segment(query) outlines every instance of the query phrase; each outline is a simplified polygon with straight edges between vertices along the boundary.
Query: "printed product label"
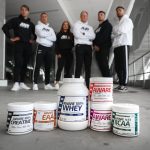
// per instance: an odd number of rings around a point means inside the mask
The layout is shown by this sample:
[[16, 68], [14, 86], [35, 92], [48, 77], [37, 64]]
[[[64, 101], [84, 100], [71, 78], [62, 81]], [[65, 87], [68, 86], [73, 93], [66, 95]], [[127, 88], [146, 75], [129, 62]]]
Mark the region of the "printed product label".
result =
[[137, 113], [123, 113], [113, 112], [113, 116], [112, 120], [113, 126], [113, 132], [116, 134], [124, 136], [135, 136], [139, 134], [139, 114]]
[[56, 126], [56, 110], [52, 111], [50, 110], [45, 111], [43, 110], [34, 110], [34, 127], [35, 129], [44, 130], [50, 130], [55, 128]]
[[86, 121], [88, 118], [88, 97], [71, 97], [59, 96], [59, 102], [58, 115], [58, 119], [65, 122], [77, 122]]
[[91, 83], [90, 86], [90, 93], [91, 101], [95, 102], [98, 101], [103, 101], [101, 100], [106, 101], [112, 101], [112, 97], [114, 96], [112, 96], [113, 90], [112, 91], [113, 87], [112, 83], [106, 83], [108, 84], [102, 83]]
[[29, 111], [25, 111], [19, 112], [21, 111], [15, 112], [8, 111], [10, 112], [8, 112], [7, 121], [7, 129], [8, 133], [16, 134], [20, 134], [27, 133], [33, 130], [33, 111], [31, 110]]
[[91, 109], [90, 116], [90, 125], [91, 129], [99, 131], [109, 131], [111, 130], [112, 118], [112, 111], [110, 110], [102, 110], [104, 111], [100, 110], [95, 110]]

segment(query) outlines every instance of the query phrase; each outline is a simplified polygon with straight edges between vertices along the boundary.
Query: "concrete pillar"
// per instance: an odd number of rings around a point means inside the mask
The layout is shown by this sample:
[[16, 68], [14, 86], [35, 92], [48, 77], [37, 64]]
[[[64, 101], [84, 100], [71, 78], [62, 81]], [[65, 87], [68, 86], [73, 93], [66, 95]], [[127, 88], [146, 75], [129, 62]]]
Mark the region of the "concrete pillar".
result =
[[5, 79], [5, 37], [1, 29], [5, 21], [5, 7], [6, 9], [5, 3], [6, 5], [5, 0], [0, 0], [0, 86], [7, 86], [7, 81]]

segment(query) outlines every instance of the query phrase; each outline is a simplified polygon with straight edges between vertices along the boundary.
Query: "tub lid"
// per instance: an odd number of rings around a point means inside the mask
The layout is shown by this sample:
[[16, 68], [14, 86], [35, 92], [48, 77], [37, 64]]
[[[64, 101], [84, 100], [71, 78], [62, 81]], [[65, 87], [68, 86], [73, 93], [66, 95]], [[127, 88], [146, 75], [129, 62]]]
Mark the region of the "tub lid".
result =
[[64, 78], [63, 81], [65, 83], [84, 83], [85, 82], [84, 78]]
[[9, 103], [7, 106], [8, 111], [24, 111], [33, 110], [33, 103], [27, 102], [12, 102], [14, 103]]
[[113, 82], [113, 78], [103, 77], [92, 77], [91, 79], [90, 77], [90, 82], [94, 82], [98, 83], [102, 82], [102, 83], [106, 82], [107, 83], [112, 83]]
[[112, 111], [116, 112], [127, 113], [138, 113], [139, 111], [139, 106], [135, 104], [125, 103], [117, 103], [119, 104], [114, 104], [112, 108]]
[[91, 104], [91, 109], [97, 110], [101, 111], [99, 110], [112, 110], [113, 103], [111, 102], [91, 102], [90, 106]]
[[43, 101], [38, 101], [40, 102], [35, 102], [34, 105], [34, 109], [45, 110], [56, 110], [57, 108], [57, 103], [53, 102]]

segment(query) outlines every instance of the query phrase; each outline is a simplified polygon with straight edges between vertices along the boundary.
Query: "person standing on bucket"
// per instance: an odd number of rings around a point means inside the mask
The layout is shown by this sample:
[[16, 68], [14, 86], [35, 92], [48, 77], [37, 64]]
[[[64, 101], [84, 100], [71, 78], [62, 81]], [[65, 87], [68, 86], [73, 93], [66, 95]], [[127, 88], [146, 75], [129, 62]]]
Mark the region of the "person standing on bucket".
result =
[[89, 25], [88, 24], [88, 12], [86, 11], [82, 11], [80, 15], [80, 21], [78, 21], [74, 24], [73, 31], [75, 43], [76, 61], [75, 77], [79, 79], [82, 72], [82, 68], [84, 63], [85, 73], [85, 77], [86, 85], [89, 89], [89, 80], [91, 75], [91, 71], [92, 53], [92, 42], [95, 38], [95, 34], [93, 28]]
[[[36, 38], [35, 31], [35, 27], [34, 25], [28, 17], [29, 15], [29, 7], [26, 5], [22, 5], [20, 8], [20, 13], [19, 17], [16, 17], [11, 19], [6, 22], [2, 28], [2, 29], [5, 34], [10, 40], [14, 45], [15, 49], [14, 54], [14, 59], [15, 63], [14, 70], [14, 84], [11, 90], [13, 91], [17, 91], [21, 89], [29, 90], [30, 88], [24, 83], [26, 74], [27, 66], [32, 54], [32, 44]], [[8, 31], [13, 30], [14, 34], [14, 37], [11, 37], [10, 32]]]
[[105, 20], [105, 12], [103, 11], [99, 11], [98, 14], [98, 20], [100, 23], [98, 27], [95, 31], [96, 33], [96, 37], [94, 41], [94, 45], [95, 53], [96, 60], [98, 64], [98, 66], [101, 72], [103, 77], [110, 77], [109, 60], [109, 55], [110, 49], [112, 45], [111, 37], [112, 31], [112, 26], [108, 20]]
[[117, 74], [117, 75], [119, 79], [119, 86], [116, 87], [115, 90], [119, 90], [121, 92], [127, 92], [128, 90], [127, 86], [128, 78], [128, 56], [130, 46], [132, 46], [133, 38], [133, 30], [134, 26], [132, 20], [125, 14], [125, 10], [124, 7], [120, 6], [119, 5], [116, 9], [116, 12], [118, 20], [113, 28], [112, 37], [113, 41], [114, 55], [115, 67]]
[[46, 12], [42, 12], [40, 16], [40, 20], [36, 26], [35, 28], [35, 32], [37, 36], [37, 40], [35, 41], [39, 44], [38, 45], [35, 58], [35, 62], [33, 76], [33, 90], [37, 91], [38, 89], [38, 81], [39, 71], [43, 63], [44, 63], [45, 71], [45, 84], [44, 89], [47, 90], [51, 90], [55, 88], [50, 84], [50, 69], [52, 61], [53, 54], [52, 49], [53, 44], [56, 40], [56, 36], [54, 30], [49, 26], [48, 19], [48, 14]]
[[56, 48], [56, 53], [58, 61], [58, 67], [56, 75], [55, 89], [58, 90], [59, 88], [59, 82], [61, 74], [62, 71], [65, 66], [65, 72], [64, 77], [67, 78], [71, 78], [71, 69], [73, 62], [73, 54], [72, 50], [74, 46], [74, 37], [72, 32], [70, 31], [71, 27], [69, 22], [68, 21], [64, 21], [63, 23], [60, 31], [57, 35], [56, 45], [55, 50]]

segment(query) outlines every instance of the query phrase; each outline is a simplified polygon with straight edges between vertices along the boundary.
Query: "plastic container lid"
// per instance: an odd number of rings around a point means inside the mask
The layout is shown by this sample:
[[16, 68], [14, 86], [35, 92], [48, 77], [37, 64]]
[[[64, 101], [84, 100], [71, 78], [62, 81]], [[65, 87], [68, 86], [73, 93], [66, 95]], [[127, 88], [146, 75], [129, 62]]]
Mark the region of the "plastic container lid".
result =
[[139, 111], [139, 106], [134, 104], [124, 103], [117, 103], [119, 104], [114, 104], [112, 108], [112, 111], [116, 112], [127, 113], [138, 113]]
[[106, 82], [112, 83], [113, 82], [113, 78], [101, 77], [92, 77], [91, 79], [90, 77], [90, 82], [103, 82], [101, 83]]
[[50, 102], [44, 101], [40, 101], [35, 103], [34, 104], [34, 109], [41, 110], [56, 110], [57, 108], [57, 103]]
[[84, 83], [86, 81], [82, 78], [64, 78], [63, 81], [65, 83]]
[[7, 106], [8, 111], [26, 111], [33, 110], [33, 103], [27, 102], [16, 102], [12, 103], [9, 103]]
[[91, 109], [98, 110], [112, 110], [113, 103], [111, 102], [101, 102], [97, 103], [95, 102], [91, 102], [90, 106], [91, 104]]

